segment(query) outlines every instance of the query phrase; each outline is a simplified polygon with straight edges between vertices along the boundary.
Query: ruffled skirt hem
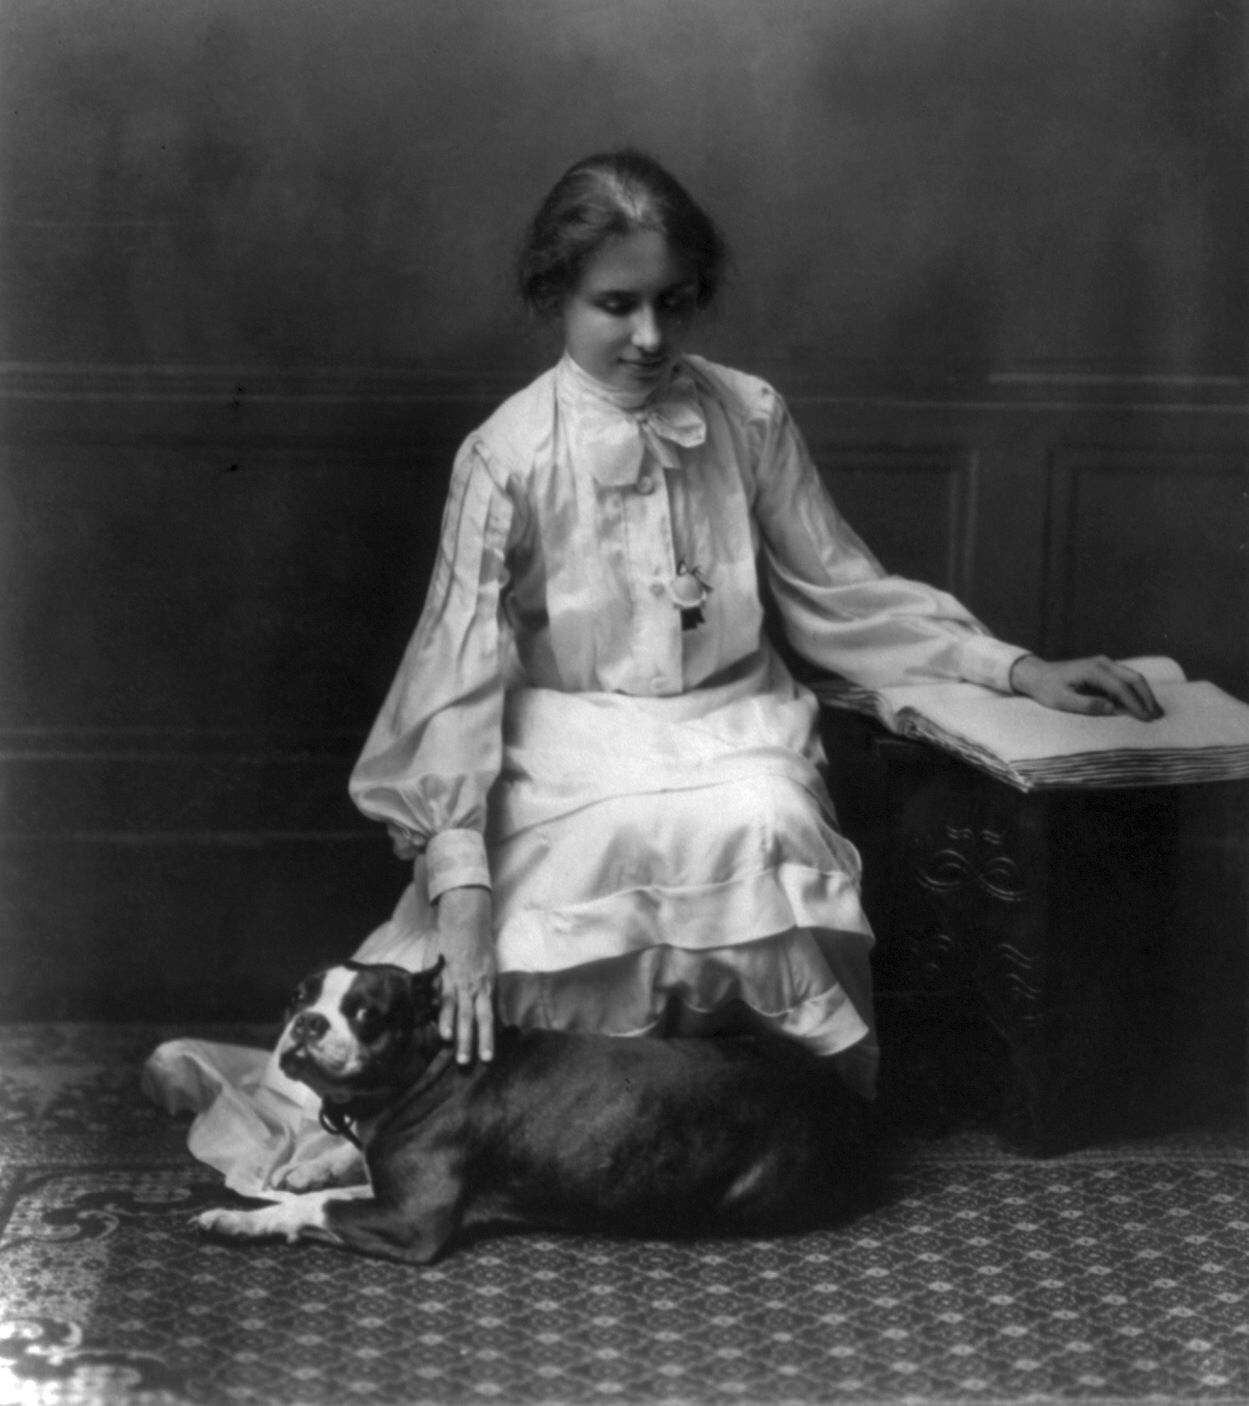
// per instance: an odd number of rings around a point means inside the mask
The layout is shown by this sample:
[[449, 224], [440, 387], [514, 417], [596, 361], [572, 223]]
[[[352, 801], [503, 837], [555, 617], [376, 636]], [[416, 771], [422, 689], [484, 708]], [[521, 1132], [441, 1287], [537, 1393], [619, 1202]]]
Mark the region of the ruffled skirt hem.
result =
[[[777, 660], [762, 654], [753, 668], [724, 686], [656, 700], [519, 689], [507, 698], [505, 761], [488, 826], [498, 967], [497, 1006], [502, 1022], [522, 1027], [598, 1031], [613, 1036], [712, 1034], [743, 1024], [772, 1031], [838, 1063], [848, 1083], [867, 1097], [873, 1092], [877, 1051], [871, 1024], [870, 931], [858, 899], [859, 856], [835, 826], [820, 774], [814, 699], [794, 686]], [[280, 1169], [324, 1152], [328, 1137], [317, 1125], [315, 1102], [263, 1053], [178, 1040], [157, 1050], [145, 1073], [149, 1092], [167, 1107], [195, 1111], [190, 1148], [247, 1195], [262, 1195]], [[438, 952], [423, 858], [393, 918], [369, 937], [356, 957], [418, 969], [432, 965]]]

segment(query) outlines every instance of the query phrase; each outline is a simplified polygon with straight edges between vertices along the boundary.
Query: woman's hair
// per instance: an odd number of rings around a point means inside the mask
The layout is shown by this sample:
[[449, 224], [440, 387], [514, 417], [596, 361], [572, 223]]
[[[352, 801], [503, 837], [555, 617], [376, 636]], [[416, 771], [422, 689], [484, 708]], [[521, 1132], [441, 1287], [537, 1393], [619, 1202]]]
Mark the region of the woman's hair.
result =
[[677, 254], [690, 262], [697, 279], [696, 304], [700, 309], [710, 304], [718, 290], [727, 256], [725, 242], [711, 219], [671, 174], [652, 158], [634, 149], [595, 155], [578, 162], [557, 181], [528, 227], [518, 260], [517, 273], [520, 296], [539, 316], [557, 315], [567, 295], [577, 286], [587, 264], [609, 238], [641, 231], [658, 231]]

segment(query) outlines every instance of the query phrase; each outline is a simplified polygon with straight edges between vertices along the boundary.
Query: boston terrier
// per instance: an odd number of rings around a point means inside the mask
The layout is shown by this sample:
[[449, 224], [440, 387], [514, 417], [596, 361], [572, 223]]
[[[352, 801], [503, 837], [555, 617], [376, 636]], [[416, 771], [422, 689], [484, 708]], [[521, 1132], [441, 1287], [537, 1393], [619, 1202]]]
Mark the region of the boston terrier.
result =
[[312, 1238], [355, 1251], [416, 1264], [429, 1264], [466, 1230], [506, 1224], [652, 1237], [795, 1230], [840, 1223], [867, 1205], [872, 1183], [858, 1100], [823, 1062], [790, 1042], [767, 1036], [654, 1039], [511, 1029], [501, 1030], [494, 1060], [462, 1067], [437, 1031], [439, 967], [413, 974], [397, 966], [348, 963], [311, 974], [297, 987], [278, 1049], [281, 1068], [321, 1096], [323, 1124], [361, 1146], [367, 1167], [369, 1189], [333, 1190], [326, 1184], [343, 1177], [340, 1165], [290, 1179], [295, 1190], [315, 1183], [320, 1188], [258, 1210], [212, 1209], [195, 1218], [202, 1231], [233, 1237]]

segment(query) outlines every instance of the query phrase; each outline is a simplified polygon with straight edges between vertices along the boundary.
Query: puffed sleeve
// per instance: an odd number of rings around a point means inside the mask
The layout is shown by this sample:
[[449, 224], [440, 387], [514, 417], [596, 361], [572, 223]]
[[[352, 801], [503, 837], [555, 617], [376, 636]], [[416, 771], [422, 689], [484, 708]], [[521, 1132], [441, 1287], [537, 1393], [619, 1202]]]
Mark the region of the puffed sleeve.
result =
[[951, 594], [887, 572], [838, 512], [782, 399], [769, 387], [763, 387], [752, 423], [756, 436], [756, 507], [767, 573], [788, 641], [803, 658], [870, 688], [941, 678], [962, 679], [1010, 693], [1010, 667], [1028, 651], [995, 639]]
[[491, 883], [483, 838], [487, 794], [499, 771], [507, 628], [501, 617], [508, 547], [517, 518], [508, 486], [497, 482], [485, 448], [471, 438], [457, 456], [443, 519], [437, 559], [425, 605], [398, 672], [351, 777], [348, 791], [363, 814], [386, 823], [402, 852], [425, 854], [431, 901], [451, 887]]

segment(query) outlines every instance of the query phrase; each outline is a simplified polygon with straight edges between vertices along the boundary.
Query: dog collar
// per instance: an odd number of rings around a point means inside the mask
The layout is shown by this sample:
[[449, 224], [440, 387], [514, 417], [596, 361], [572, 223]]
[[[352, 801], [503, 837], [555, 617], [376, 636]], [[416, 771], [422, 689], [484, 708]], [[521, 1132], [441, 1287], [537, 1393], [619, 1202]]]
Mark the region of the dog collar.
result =
[[320, 1124], [325, 1130], [333, 1135], [344, 1137], [356, 1147], [362, 1150], [362, 1143], [353, 1130], [354, 1119], [338, 1108], [332, 1109], [323, 1102], [319, 1115]]

